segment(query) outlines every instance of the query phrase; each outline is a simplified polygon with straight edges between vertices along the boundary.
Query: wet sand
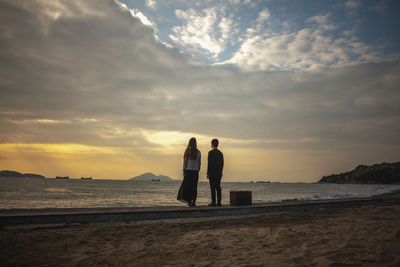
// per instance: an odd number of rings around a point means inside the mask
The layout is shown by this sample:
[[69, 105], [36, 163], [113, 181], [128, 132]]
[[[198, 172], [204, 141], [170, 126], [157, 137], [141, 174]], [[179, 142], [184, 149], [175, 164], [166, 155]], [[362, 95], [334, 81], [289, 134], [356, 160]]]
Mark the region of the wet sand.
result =
[[56, 228], [17, 229], [9, 228], [0, 230], [0, 245], [2, 251], [0, 261], [2, 266], [28, 265], [33, 266], [207, 266], [391, 266], [400, 266], [400, 204], [383, 203], [371, 205], [294, 211], [254, 215], [223, 217], [164, 220], [135, 222], [129, 224], [115, 223], [95, 223]]

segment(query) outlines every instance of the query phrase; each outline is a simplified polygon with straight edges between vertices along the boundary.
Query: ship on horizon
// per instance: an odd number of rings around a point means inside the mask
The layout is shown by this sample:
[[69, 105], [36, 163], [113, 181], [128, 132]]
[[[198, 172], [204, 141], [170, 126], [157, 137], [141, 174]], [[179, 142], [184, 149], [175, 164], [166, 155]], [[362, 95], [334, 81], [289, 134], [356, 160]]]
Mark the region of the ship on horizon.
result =
[[56, 176], [56, 179], [70, 179], [69, 176]]

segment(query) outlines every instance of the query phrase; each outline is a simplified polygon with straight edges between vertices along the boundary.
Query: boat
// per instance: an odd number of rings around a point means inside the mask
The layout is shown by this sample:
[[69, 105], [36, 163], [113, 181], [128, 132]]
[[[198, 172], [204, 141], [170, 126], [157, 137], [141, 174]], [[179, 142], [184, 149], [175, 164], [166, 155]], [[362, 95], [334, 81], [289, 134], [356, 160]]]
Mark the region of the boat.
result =
[[256, 183], [272, 183], [269, 181], [256, 181]]
[[81, 177], [82, 180], [92, 180], [92, 177]]
[[69, 176], [56, 176], [56, 179], [69, 179]]
[[153, 179], [150, 181], [160, 181], [160, 179]]

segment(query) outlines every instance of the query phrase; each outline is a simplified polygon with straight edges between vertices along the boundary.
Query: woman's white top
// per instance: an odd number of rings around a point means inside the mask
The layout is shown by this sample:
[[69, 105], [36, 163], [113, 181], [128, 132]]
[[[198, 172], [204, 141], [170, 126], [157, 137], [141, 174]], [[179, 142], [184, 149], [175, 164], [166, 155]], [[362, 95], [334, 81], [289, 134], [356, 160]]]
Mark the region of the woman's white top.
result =
[[184, 159], [183, 164], [183, 170], [193, 170], [198, 171], [200, 170], [201, 162], [201, 154], [199, 150], [198, 149], [197, 158], [195, 160], [189, 159]]

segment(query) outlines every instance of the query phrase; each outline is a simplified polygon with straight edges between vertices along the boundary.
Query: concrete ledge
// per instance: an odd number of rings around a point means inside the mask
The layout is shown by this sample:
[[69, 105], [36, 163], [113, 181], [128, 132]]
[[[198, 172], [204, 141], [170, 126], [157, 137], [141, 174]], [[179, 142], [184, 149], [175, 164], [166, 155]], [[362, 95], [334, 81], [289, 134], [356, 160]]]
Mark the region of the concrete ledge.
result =
[[62, 223], [66, 225], [80, 223], [109, 222], [113, 221], [118, 222], [124, 222], [149, 220], [208, 217], [221, 216], [230, 216], [256, 214], [287, 211], [338, 207], [345, 206], [352, 206], [369, 205], [391, 203], [400, 203], [400, 196], [377, 197], [318, 201], [290, 201], [277, 203], [261, 204], [249, 206], [231, 207], [233, 206], [212, 207], [202, 206], [194, 208], [178, 207], [131, 208], [95, 208], [73, 209], [36, 209], [30, 210], [26, 209], [4, 210], [0, 210], [0, 227], [13, 225], [52, 224], [58, 224]]

